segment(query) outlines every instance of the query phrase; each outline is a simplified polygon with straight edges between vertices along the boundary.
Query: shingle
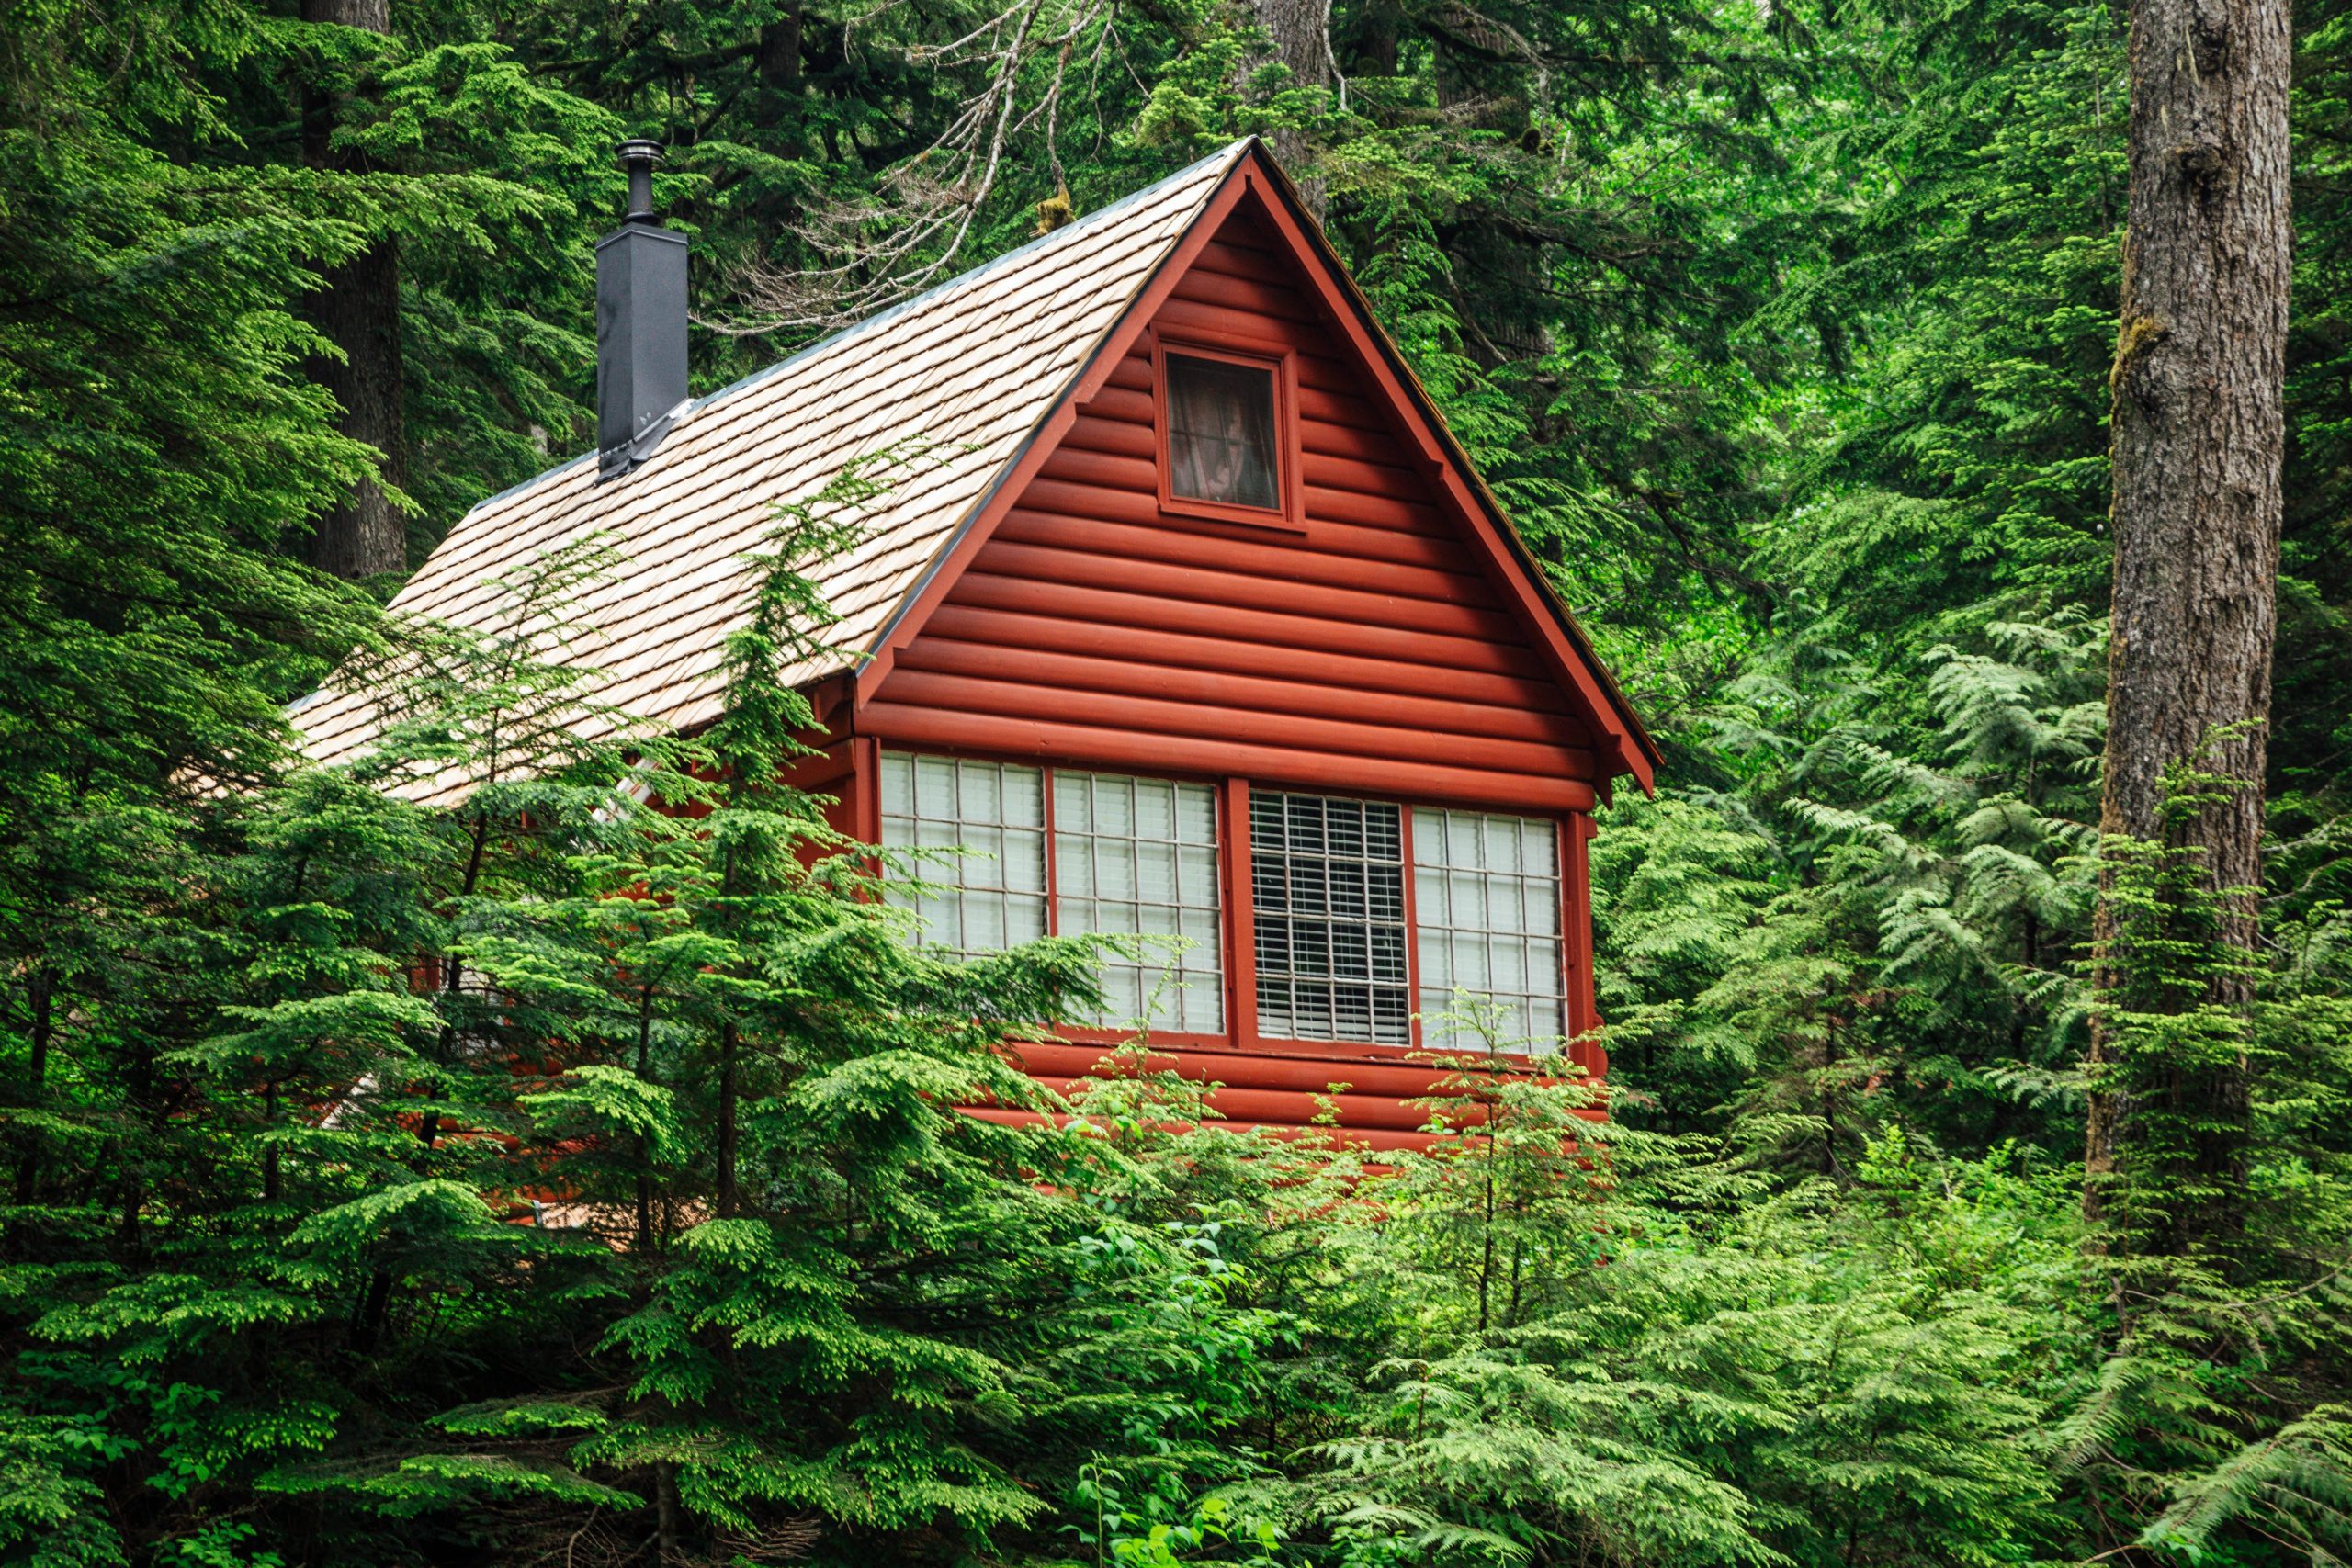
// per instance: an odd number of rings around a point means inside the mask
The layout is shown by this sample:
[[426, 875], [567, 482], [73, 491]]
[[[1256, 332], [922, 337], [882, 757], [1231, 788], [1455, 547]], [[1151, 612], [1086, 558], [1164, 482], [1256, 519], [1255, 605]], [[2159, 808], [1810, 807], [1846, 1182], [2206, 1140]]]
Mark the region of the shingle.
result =
[[[1247, 144], [1238, 142], [1175, 175], [841, 333], [690, 406], [650, 459], [619, 483], [597, 485], [595, 463], [577, 458], [481, 503], [458, 524], [392, 602], [392, 614], [494, 631], [510, 616], [491, 580], [564, 544], [601, 532], [610, 536], [621, 561], [613, 580], [585, 592], [571, 613], [596, 631], [571, 656], [598, 672], [585, 696], [666, 727], [687, 728], [717, 716], [726, 640], [746, 613], [752, 579], [744, 559], [777, 524], [779, 507], [813, 499], [854, 461], [893, 450], [912, 455], [858, 518], [865, 533], [854, 548], [807, 569], [842, 618], [817, 656], [783, 673], [794, 682], [817, 679], [854, 665], [1085, 366], [1099, 340], [1182, 235]], [[292, 714], [314, 761], [349, 761], [375, 745], [379, 722], [367, 695], [329, 686]], [[467, 781], [448, 776], [411, 791], [430, 799], [461, 793]]]

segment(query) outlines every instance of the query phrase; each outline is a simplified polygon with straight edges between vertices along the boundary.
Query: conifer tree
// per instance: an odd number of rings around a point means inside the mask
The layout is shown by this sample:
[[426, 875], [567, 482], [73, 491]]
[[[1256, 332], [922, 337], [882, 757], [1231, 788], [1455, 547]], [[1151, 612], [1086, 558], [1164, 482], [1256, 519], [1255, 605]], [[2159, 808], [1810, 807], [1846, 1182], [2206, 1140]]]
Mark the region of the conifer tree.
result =
[[[2215, 936], [2236, 952], [2254, 950], [2279, 544], [2290, 243], [2288, 101], [2291, 43], [2287, 6], [2262, 2], [2200, 8], [2144, 0], [2132, 10], [2131, 174], [2120, 336], [2112, 376], [2115, 579], [2103, 833], [2118, 840], [2171, 839], [2198, 847], [2229, 913]], [[2204, 1129], [2141, 1171], [2152, 1192], [2167, 1189], [2162, 1222], [2131, 1226], [2163, 1254], [2228, 1249], [2243, 1219], [2247, 1089], [2242, 1066], [2199, 1054], [2154, 1079], [2111, 1075], [2106, 1042], [2095, 1025], [2086, 1152], [2086, 1205], [2095, 1218], [2109, 1212], [2117, 1169], [2154, 1152], [2133, 1146], [2140, 1115], [2177, 1118]], [[2169, 783], [2182, 767], [2236, 782], [2202, 797], [2194, 818], [2166, 814]], [[2100, 911], [2104, 940], [2129, 942], [2129, 913], [2109, 898]], [[2250, 986], [2225, 972], [2213, 977], [2215, 1000], [2244, 1000]]]

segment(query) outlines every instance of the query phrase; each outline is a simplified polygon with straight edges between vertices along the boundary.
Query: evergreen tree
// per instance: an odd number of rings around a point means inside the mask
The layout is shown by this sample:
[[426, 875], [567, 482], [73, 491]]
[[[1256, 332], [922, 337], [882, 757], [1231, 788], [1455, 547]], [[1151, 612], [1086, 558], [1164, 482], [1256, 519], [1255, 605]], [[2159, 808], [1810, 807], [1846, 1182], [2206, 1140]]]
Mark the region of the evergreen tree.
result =
[[[2098, 840], [2110, 604], [2109, 420], [2127, 190], [2124, 17], [2108, 6], [1997, 0], [1960, 9], [1444, 5], [835, 7], [790, 2], [393, 6], [337, 28], [315, 6], [131, 4], [20, 8], [0, 50], [0, 382], [8, 391], [0, 577], [0, 1562], [51, 1564], [863, 1562], [1462, 1568], [1506, 1563], [2322, 1563], [2350, 1555], [2345, 821], [2343, 17], [2305, 8], [2292, 98], [2298, 292], [2286, 326], [2283, 561], [2262, 898], [2226, 906], [2184, 833]], [[398, 513], [412, 560], [474, 501], [585, 445], [590, 249], [617, 191], [605, 152], [624, 130], [670, 141], [663, 206], [696, 231], [696, 385], [706, 388], [1250, 131], [1278, 135], [1384, 321], [1642, 701], [1670, 757], [1658, 799], [1616, 802], [1593, 846], [1608, 1086], [1529, 1082], [1472, 1052], [1426, 1113], [1464, 1135], [1448, 1154], [1361, 1156], [1233, 1134], [1140, 1043], [1072, 1096], [1068, 1125], [1002, 1126], [953, 1105], [1059, 1106], [1008, 1064], [1003, 1042], [1092, 1007], [1092, 948], [1066, 942], [963, 961], [924, 949], [880, 886], [926, 864], [842, 840], [785, 777], [810, 714], [774, 674], [827, 618], [793, 566], [848, 538], [876, 471], [778, 520], [718, 727], [678, 738], [585, 701], [569, 611], [612, 567], [591, 538], [502, 583], [528, 635], [383, 622], [362, 593], [305, 565], [318, 521], [367, 493]], [[321, 299], [351, 267], [397, 256], [398, 436], [358, 425]], [[2108, 1229], [2082, 1224], [2083, 1048], [2094, 1019], [2136, 1114]], [[334, 667], [381, 700], [381, 746], [352, 769], [300, 768], [282, 709]], [[2240, 1213], [2225, 1258], [2174, 1246], [2184, 1201]], [[2173, 771], [2174, 808], [2253, 810], [2249, 782]], [[2241, 1077], [2226, 1125], [2170, 1090], [2185, 1063]], [[2121, 919], [2093, 942], [2099, 877]]]

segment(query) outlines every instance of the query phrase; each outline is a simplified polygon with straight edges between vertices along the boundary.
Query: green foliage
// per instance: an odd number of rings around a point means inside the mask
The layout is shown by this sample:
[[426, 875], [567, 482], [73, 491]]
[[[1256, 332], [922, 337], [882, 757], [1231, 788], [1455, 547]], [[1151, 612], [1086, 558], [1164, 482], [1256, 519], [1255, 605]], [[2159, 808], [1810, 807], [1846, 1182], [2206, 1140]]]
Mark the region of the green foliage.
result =
[[[395, 5], [390, 36], [297, 21], [289, 6], [66, 2], [14, 9], [0, 51], [0, 1562], [40, 1564], [883, 1562], [1431, 1568], [1499, 1564], [2323, 1563], [2352, 1557], [2346, 1269], [2352, 1092], [2346, 511], [2346, 18], [2300, 7], [2289, 501], [2261, 946], [2231, 953], [2177, 850], [2099, 841], [2108, 384], [2123, 186], [2121, 12], [2030, 0], [1958, 7], [1340, 2], [1326, 87], [1275, 63], [1253, 11], [1218, 4], [847, 8], [747, 0]], [[1215, 1130], [1201, 1085], [1143, 1070], [1085, 1087], [1062, 1129], [999, 1127], [951, 1107], [1046, 1104], [1002, 1042], [1095, 1005], [1091, 948], [1061, 941], [959, 963], [917, 948], [874, 881], [922, 866], [845, 840], [786, 776], [811, 714], [785, 671], [831, 615], [793, 568], [855, 538], [862, 507], [923, 461], [893, 449], [776, 519], [718, 727], [680, 739], [585, 698], [578, 614], [616, 567], [587, 537], [503, 581], [507, 631], [392, 622], [286, 551], [355, 479], [393, 458], [423, 550], [474, 502], [583, 446], [592, 386], [588, 242], [616, 210], [607, 148], [625, 130], [667, 140], [661, 200], [695, 235], [695, 385], [721, 385], [836, 315], [895, 298], [1250, 132], [1277, 136], [1384, 322], [1643, 707], [1669, 758], [1659, 797], [1614, 802], [1592, 847], [1608, 1087], [1497, 1075], [1491, 1037], [1424, 1110], [1467, 1136], [1447, 1156], [1325, 1155]], [[400, 251], [407, 450], [379, 456], [337, 435], [304, 305], [325, 270], [387, 239]], [[281, 710], [334, 662], [384, 702], [382, 745], [347, 771], [294, 767]], [[2104, 1228], [2078, 1214], [2086, 1030], [2109, 1029], [2138, 1136]], [[2244, 1061], [2249, 1102], [2224, 1140], [2173, 1085]], [[2159, 1234], [2186, 1208], [2243, 1197], [2225, 1252], [2182, 1258]], [[2127, 922], [2094, 989], [2091, 898], [2103, 865]], [[1004, 128], [989, 179], [968, 176], [971, 126]], [[332, 158], [301, 147], [321, 96], [334, 104]]]

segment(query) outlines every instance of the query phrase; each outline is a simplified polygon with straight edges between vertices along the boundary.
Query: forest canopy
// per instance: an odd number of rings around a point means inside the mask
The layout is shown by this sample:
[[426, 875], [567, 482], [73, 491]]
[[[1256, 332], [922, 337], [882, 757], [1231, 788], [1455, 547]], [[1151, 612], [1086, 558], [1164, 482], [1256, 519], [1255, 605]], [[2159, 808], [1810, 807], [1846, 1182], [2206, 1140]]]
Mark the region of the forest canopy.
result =
[[[1325, 1568], [2339, 1563], [2352, 1550], [2352, 17], [2312, 0], [2291, 18], [2291, 298], [2279, 346], [2269, 708], [2154, 771], [2143, 821], [2116, 826], [2111, 614], [2152, 504], [2143, 371], [2164, 346], [2123, 236], [2146, 213], [2128, 9], [2068, 0], [61, 0], [8, 6], [0, 37], [0, 1562], [28, 1564], [1227, 1563]], [[966, 961], [924, 947], [874, 882], [922, 865], [846, 841], [785, 777], [812, 714], [775, 675], [828, 613], [792, 570], [855, 495], [778, 515], [754, 612], [727, 647], [727, 718], [698, 736], [538, 722], [586, 699], [559, 646], [386, 614], [398, 585], [474, 502], [595, 446], [593, 243], [621, 212], [620, 138], [662, 141], [661, 209], [694, 239], [692, 388], [704, 393], [1247, 135], [1263, 136], [1661, 746], [1660, 789], [1602, 810], [1591, 865], [1607, 1090], [1498, 1070], [1499, 1036], [1455, 1066], [1492, 1115], [1452, 1155], [1334, 1155], [1218, 1131], [1196, 1084], [1144, 1070], [1082, 1089], [1068, 1125], [998, 1126], [954, 1104], [1050, 1105], [1001, 1043], [1097, 1007], [1100, 942], [1060, 937]], [[400, 720], [364, 762], [306, 767], [287, 710], [339, 665], [397, 682]], [[499, 585], [545, 626], [616, 568], [592, 538]], [[457, 765], [485, 781], [461, 802], [423, 806], [390, 784]], [[2227, 821], [2255, 872], [2215, 881]]]

